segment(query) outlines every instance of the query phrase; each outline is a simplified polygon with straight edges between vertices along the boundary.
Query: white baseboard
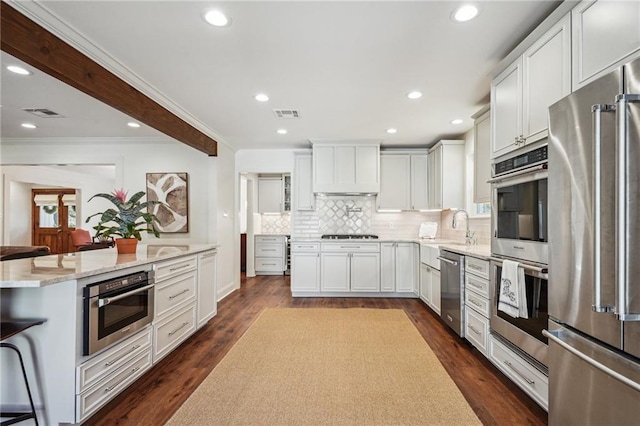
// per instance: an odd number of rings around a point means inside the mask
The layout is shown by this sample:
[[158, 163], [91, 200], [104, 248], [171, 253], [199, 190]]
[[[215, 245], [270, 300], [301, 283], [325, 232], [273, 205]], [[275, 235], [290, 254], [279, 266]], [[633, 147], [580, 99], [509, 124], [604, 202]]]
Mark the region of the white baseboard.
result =
[[233, 281], [223, 286], [219, 287], [218, 292], [218, 301], [222, 300], [223, 299], [234, 291], [238, 289], [239, 287], [235, 285]]

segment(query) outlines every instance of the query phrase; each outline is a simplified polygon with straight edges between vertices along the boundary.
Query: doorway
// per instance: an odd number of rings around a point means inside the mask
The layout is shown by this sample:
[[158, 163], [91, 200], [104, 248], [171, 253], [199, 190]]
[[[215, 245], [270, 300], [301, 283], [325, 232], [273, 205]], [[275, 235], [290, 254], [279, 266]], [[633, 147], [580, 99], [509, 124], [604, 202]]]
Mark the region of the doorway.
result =
[[71, 253], [74, 249], [71, 238], [71, 233], [76, 227], [76, 190], [68, 188], [57, 188], [53, 189], [32, 189], [32, 246], [48, 246], [51, 254]]

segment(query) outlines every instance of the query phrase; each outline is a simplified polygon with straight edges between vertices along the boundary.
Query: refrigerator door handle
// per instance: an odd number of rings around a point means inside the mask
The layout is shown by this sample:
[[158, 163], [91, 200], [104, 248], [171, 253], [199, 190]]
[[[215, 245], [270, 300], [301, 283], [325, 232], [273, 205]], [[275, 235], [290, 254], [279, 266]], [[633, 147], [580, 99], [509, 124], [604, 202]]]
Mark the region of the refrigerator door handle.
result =
[[562, 332], [560, 331], [554, 331], [550, 332], [544, 329], [541, 333], [551, 341], [557, 344], [561, 347], [579, 358], [593, 367], [613, 378], [630, 387], [636, 391], [640, 392], [640, 384], [615, 371], [566, 343], [557, 336]]
[[593, 296], [594, 298], [592, 308], [594, 312], [601, 313], [605, 313], [614, 311], [614, 306], [602, 303], [601, 261], [601, 161], [602, 131], [602, 112], [613, 112], [617, 109], [615, 105], [601, 104], [592, 105], [592, 113], [594, 150], [593, 154], [594, 164], [594, 180], [593, 191], [594, 209], [593, 213], [594, 221], [594, 251], [594, 291]]
[[621, 94], [616, 97], [616, 194], [617, 198], [616, 213], [617, 224], [616, 229], [616, 290], [617, 306], [615, 312], [616, 318], [622, 321], [640, 321], [640, 313], [630, 313], [628, 306], [628, 286], [630, 278], [628, 271], [629, 256], [626, 238], [629, 220], [628, 215], [630, 207], [627, 202], [629, 161], [627, 153], [628, 149], [628, 125], [627, 121], [628, 103], [640, 103], [640, 94]]

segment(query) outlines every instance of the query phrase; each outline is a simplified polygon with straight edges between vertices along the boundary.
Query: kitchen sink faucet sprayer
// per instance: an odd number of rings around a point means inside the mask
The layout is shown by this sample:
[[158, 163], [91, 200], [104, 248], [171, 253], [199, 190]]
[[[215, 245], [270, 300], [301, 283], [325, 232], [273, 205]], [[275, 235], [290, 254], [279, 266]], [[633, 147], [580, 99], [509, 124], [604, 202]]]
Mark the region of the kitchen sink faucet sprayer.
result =
[[465, 216], [466, 231], [465, 234], [465, 243], [468, 245], [473, 243], [475, 244], [477, 240], [474, 239], [474, 233], [470, 231], [469, 226], [469, 216], [466, 210], [460, 209], [454, 213], [452, 221], [452, 228], [457, 230], [457, 220], [456, 218], [459, 213], [463, 213]]

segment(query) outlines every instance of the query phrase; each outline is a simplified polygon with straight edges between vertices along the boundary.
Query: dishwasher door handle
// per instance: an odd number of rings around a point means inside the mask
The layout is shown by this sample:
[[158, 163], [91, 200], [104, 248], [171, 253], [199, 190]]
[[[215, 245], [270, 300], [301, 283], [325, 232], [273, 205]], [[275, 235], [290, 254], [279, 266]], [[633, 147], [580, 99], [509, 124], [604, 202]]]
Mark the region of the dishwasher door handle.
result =
[[458, 262], [439, 256], [437, 259], [445, 262], [452, 265], [457, 266], [458, 266]]

